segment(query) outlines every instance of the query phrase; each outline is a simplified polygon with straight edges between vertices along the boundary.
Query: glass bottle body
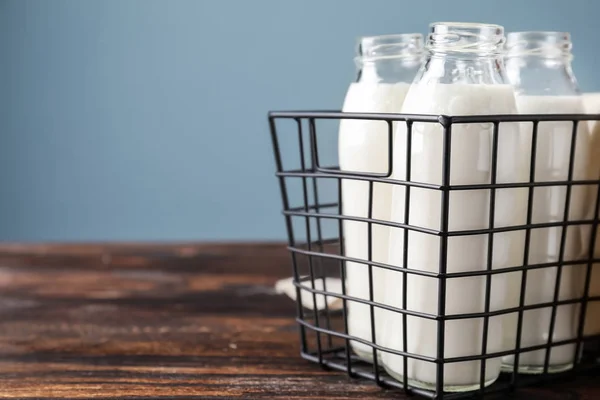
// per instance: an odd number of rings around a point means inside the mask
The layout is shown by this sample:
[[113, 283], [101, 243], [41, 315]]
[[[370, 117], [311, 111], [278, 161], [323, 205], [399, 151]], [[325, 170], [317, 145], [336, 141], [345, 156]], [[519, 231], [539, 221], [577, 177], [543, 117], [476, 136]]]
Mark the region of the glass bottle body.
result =
[[[357, 58], [358, 79], [349, 86], [344, 103], [342, 112], [399, 113], [407, 91], [422, 61], [423, 51], [423, 40], [421, 34], [401, 34], [360, 38]], [[364, 260], [364, 262], [345, 262], [347, 295], [364, 300], [382, 301], [386, 270], [372, 266], [373, 292], [369, 288], [369, 237], [371, 244], [371, 261], [387, 262], [389, 233], [387, 226], [373, 224], [370, 237], [368, 225], [362, 222], [344, 220], [343, 224], [344, 254], [349, 257]], [[386, 121], [352, 120], [341, 120], [339, 132], [339, 155], [340, 169], [344, 171], [381, 174], [388, 171], [388, 127]], [[368, 217], [370, 212], [373, 219], [390, 221], [391, 186], [383, 183], [374, 183], [372, 200], [369, 204], [369, 182], [358, 180], [342, 179], [342, 213], [347, 216]], [[347, 301], [347, 320], [349, 334], [369, 342], [379, 342], [381, 334], [382, 309], [376, 307], [372, 316], [370, 305]], [[357, 341], [350, 341], [353, 351], [364, 360], [373, 362], [373, 347]], [[371, 332], [371, 318], [375, 319], [375, 339]]]
[[[521, 32], [508, 34], [506, 61], [509, 80], [515, 87], [518, 112], [524, 114], [580, 114], [585, 112], [576, 80], [571, 68], [571, 41], [568, 33], [554, 32]], [[542, 121], [537, 124], [535, 182], [557, 182], [553, 185], [534, 188], [532, 206], [532, 224], [538, 224], [580, 220], [590, 217], [588, 207], [590, 187], [578, 185], [570, 187], [570, 207], [565, 216], [568, 187], [558, 182], [568, 180], [574, 123], [570, 121]], [[523, 311], [521, 331], [517, 330], [518, 313], [508, 314], [505, 318], [504, 331], [504, 346], [508, 349], [514, 349], [519, 338], [520, 348], [547, 344], [551, 342], [573, 339], [576, 335], [579, 305], [567, 304], [556, 307], [544, 307]], [[534, 228], [530, 234], [527, 264], [558, 264], [564, 261], [574, 262], [587, 256], [588, 245], [583, 243], [590, 233], [588, 228], [578, 226]], [[524, 306], [531, 306], [536, 304], [553, 302], [556, 294], [559, 301], [573, 299], [582, 295], [582, 273], [586, 270], [581, 264], [534, 269], [527, 272]], [[522, 373], [543, 373], [547, 360], [549, 372], [558, 372], [571, 368], [575, 357], [575, 343], [519, 354], [517, 370]], [[588, 178], [588, 154], [590, 143], [588, 123], [577, 123], [572, 180], [583, 180]], [[523, 272], [509, 274], [508, 307], [518, 307]], [[512, 371], [515, 367], [515, 357], [511, 355], [503, 358], [503, 369]], [[532, 141], [533, 123], [522, 127]]]
[[[481, 24], [433, 24], [428, 43], [429, 56], [406, 96], [402, 113], [462, 115], [512, 114], [517, 111], [513, 88], [507, 83], [500, 53], [504, 39], [502, 26]], [[411, 131], [410, 176], [407, 175], [407, 125], [399, 122], [395, 132], [393, 178], [437, 185], [483, 184], [524, 181], [522, 163], [515, 161], [515, 154], [520, 154], [520, 127], [513, 123], [500, 124], [498, 131], [497, 173], [493, 176], [491, 152], [495, 129], [493, 124], [453, 124], [449, 133], [440, 124], [413, 122]], [[389, 263], [395, 266], [435, 273], [477, 271], [519, 265], [509, 250], [516, 238], [514, 232], [494, 234], [491, 265], [488, 265], [488, 235], [448, 236], [443, 263], [439, 235], [393, 228], [390, 235]], [[444, 322], [443, 355], [438, 345], [439, 321], [408, 315], [405, 327], [401, 314], [390, 314], [386, 321], [383, 346], [403, 351], [406, 338], [407, 352], [423, 356], [441, 358], [482, 355], [483, 318], [448, 320]], [[485, 312], [486, 276], [446, 279], [445, 308], [440, 310], [438, 299], [440, 283], [438, 278], [397, 273], [386, 281], [385, 302], [400, 308], [436, 316]], [[445, 364], [443, 376], [438, 375], [437, 364], [408, 357], [404, 371], [404, 357], [383, 352], [382, 361], [388, 373], [401, 380], [405, 374], [413, 385], [435, 390], [442, 379], [443, 391], [468, 391], [492, 383], [499, 375], [501, 358], [486, 359], [485, 377], [480, 378], [481, 360]], [[392, 221], [433, 230], [442, 230], [442, 191], [415, 187], [394, 186], [392, 196]], [[489, 227], [490, 189], [449, 191], [448, 231], [484, 229]], [[517, 189], [495, 190], [495, 227], [513, 225]], [[501, 317], [489, 317], [486, 353], [502, 351]], [[504, 308], [505, 277], [499, 274], [491, 276], [490, 310]], [[445, 140], [450, 137], [450, 159], [449, 182], [444, 179]], [[406, 203], [410, 207], [407, 222], [404, 217]], [[408, 292], [403, 305], [403, 288]], [[404, 246], [405, 234], [408, 245]]]

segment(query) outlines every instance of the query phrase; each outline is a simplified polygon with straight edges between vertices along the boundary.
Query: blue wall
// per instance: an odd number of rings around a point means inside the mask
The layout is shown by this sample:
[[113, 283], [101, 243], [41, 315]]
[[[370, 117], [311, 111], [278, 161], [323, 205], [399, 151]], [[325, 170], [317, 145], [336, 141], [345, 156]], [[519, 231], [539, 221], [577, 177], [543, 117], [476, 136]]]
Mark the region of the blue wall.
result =
[[283, 239], [284, 228], [265, 115], [269, 109], [338, 108], [355, 69], [352, 60], [356, 36], [401, 32], [426, 31], [428, 23], [439, 19], [502, 23], [508, 30], [570, 30], [575, 42], [575, 71], [584, 90], [600, 90], [597, 74], [600, 56], [597, 24], [600, 1], [501, 0], [497, 2], [477, 0], [434, 1], [364, 0], [199, 0], [195, 1], [75, 0], [3, 0], [0, 5], [0, 240], [166, 240]]

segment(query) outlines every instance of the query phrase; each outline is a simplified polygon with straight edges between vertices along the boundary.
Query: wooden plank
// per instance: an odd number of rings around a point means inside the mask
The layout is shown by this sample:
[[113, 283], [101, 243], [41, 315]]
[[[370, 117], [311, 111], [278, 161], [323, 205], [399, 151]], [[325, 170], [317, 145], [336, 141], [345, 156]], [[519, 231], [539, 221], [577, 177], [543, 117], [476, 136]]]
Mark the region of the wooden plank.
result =
[[[0, 398], [39, 399], [94, 398], [111, 399], [224, 398], [401, 399], [407, 397], [396, 391], [381, 389], [369, 381], [350, 379], [343, 373], [324, 370], [300, 358], [294, 302], [274, 293], [273, 284], [278, 278], [291, 275], [289, 254], [281, 244], [151, 244], [147, 245], [129, 244], [34, 245], [2, 244], [0, 248]], [[518, 392], [516, 399], [600, 399], [600, 384], [594, 383], [595, 375], [554, 383], [546, 388], [529, 389]]]

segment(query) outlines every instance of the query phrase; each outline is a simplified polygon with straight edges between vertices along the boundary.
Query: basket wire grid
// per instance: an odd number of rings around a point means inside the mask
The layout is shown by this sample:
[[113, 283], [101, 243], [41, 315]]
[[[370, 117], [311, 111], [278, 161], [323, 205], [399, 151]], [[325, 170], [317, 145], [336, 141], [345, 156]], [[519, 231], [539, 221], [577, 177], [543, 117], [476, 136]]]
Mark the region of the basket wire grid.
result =
[[[350, 376], [371, 379], [381, 386], [399, 388], [408, 393], [439, 399], [471, 398], [491, 393], [504, 392], [592, 369], [600, 365], [598, 347], [600, 335], [584, 336], [584, 324], [588, 302], [600, 301], [600, 296], [590, 296], [589, 290], [593, 264], [600, 261], [594, 257], [600, 200], [600, 180], [573, 180], [578, 124], [600, 120], [600, 115], [567, 114], [543, 115], [452, 116], [360, 113], [341, 113], [336, 111], [310, 112], [269, 112], [269, 122], [292, 263], [300, 338], [301, 356], [326, 368], [344, 371]], [[322, 121], [337, 124], [343, 119], [379, 121], [387, 126], [388, 172], [366, 173], [342, 171], [336, 166], [323, 166], [319, 156], [326, 150], [337, 149], [337, 127], [328, 125], [331, 129], [316, 129]], [[452, 184], [450, 178], [452, 127], [456, 124], [493, 124], [490, 155], [491, 180], [484, 184]], [[402, 280], [402, 307], [394, 307], [374, 301], [373, 268], [384, 268], [406, 275], [425, 276], [437, 279], [437, 313], [431, 315], [407, 310], [407, 279]], [[572, 122], [567, 180], [536, 182], [535, 170], [538, 125], [547, 121]], [[499, 126], [505, 123], [525, 123], [531, 126], [531, 149], [528, 180], [523, 182], [497, 183], [497, 171]], [[412, 128], [414, 123], [440, 124], [443, 133], [441, 185], [411, 181]], [[580, 304], [575, 338], [557, 341], [550, 334], [545, 344], [521, 347], [521, 339], [524, 311], [551, 306], [550, 333], [555, 328], [557, 307], [568, 304]], [[488, 228], [463, 231], [448, 230], [450, 193], [460, 190], [489, 190], [489, 224]], [[488, 235], [487, 264], [481, 271], [447, 272], [448, 238], [464, 235]], [[484, 312], [446, 315], [446, 298], [447, 280], [462, 277], [485, 277]], [[480, 354], [456, 357], [445, 357], [445, 321], [482, 317], [483, 325]], [[436, 363], [435, 391], [412, 386], [406, 373], [401, 380], [392, 379], [383, 369], [377, 355], [378, 351], [402, 355], [405, 372], [409, 358]], [[402, 267], [372, 261], [372, 228], [375, 223], [405, 230]], [[441, 224], [438, 231], [409, 224], [411, 187], [438, 191], [441, 196]], [[525, 225], [494, 227], [496, 190], [520, 187], [527, 191], [527, 212]], [[373, 187], [376, 182], [405, 186], [404, 223], [373, 219]], [[409, 231], [439, 236], [439, 269], [437, 273], [407, 268]], [[534, 188], [546, 186], [566, 186], [564, 218], [560, 222], [532, 223]], [[494, 234], [513, 230], [523, 230], [525, 243], [522, 265], [503, 269], [492, 269]], [[407, 316], [437, 321], [437, 340], [436, 357], [427, 357], [407, 351]], [[529, 262], [528, 252], [532, 228], [557, 227], [562, 228], [558, 262], [535, 264]], [[491, 277], [497, 273], [522, 272], [519, 305], [508, 309], [490, 310]], [[487, 353], [489, 318], [509, 313], [518, 313], [516, 349]], [[453, 393], [444, 392], [444, 368], [452, 368], [452, 362], [480, 361], [479, 387], [476, 391]], [[526, 306], [525, 295], [528, 270], [556, 267], [556, 277], [553, 302]], [[402, 350], [387, 348], [376, 343], [375, 308], [381, 308], [401, 314], [403, 322]], [[368, 213], [366, 217], [347, 216], [342, 213], [342, 181], [348, 179], [368, 182]], [[345, 220], [367, 223], [368, 229], [368, 259], [355, 259], [344, 254], [344, 225]], [[588, 186], [596, 193], [593, 219], [568, 220], [571, 190], [574, 185]], [[563, 259], [567, 226], [591, 226], [591, 236], [586, 258], [573, 261]], [[559, 300], [562, 267], [575, 264], [585, 267], [583, 296], [573, 299]], [[362, 299], [348, 295], [346, 285], [346, 265], [348, 261], [365, 265], [368, 269], [369, 299]], [[371, 341], [349, 334], [347, 314], [350, 301], [369, 305]], [[392, 179], [394, 127], [397, 123], [406, 124], [406, 180]], [[548, 374], [551, 347], [575, 343], [575, 358], [573, 370], [558, 374]], [[486, 359], [514, 355], [514, 371], [503, 374], [492, 386], [485, 386]], [[543, 373], [536, 375], [524, 375], [516, 373], [520, 354], [536, 350], [546, 350]], [[351, 351], [350, 340], [372, 347], [373, 364], [365, 363]], [[326, 277], [341, 277], [341, 293], [328, 290]], [[330, 309], [327, 298], [342, 299], [341, 311]], [[325, 296], [324, 309], [317, 310], [318, 296]], [[303, 307], [302, 296], [307, 296], [312, 308]]]

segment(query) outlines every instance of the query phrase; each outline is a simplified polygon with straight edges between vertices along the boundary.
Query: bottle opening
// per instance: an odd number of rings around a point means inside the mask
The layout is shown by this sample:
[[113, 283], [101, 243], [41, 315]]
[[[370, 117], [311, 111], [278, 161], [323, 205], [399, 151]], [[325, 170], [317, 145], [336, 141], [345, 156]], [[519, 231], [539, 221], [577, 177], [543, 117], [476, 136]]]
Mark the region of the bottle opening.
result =
[[505, 39], [504, 34], [504, 29], [501, 25], [477, 23], [447, 22], [437, 22], [430, 25], [430, 33], [428, 37], [427, 47], [430, 52], [457, 53], [469, 53], [482, 56], [488, 55], [499, 54], [502, 50]]

